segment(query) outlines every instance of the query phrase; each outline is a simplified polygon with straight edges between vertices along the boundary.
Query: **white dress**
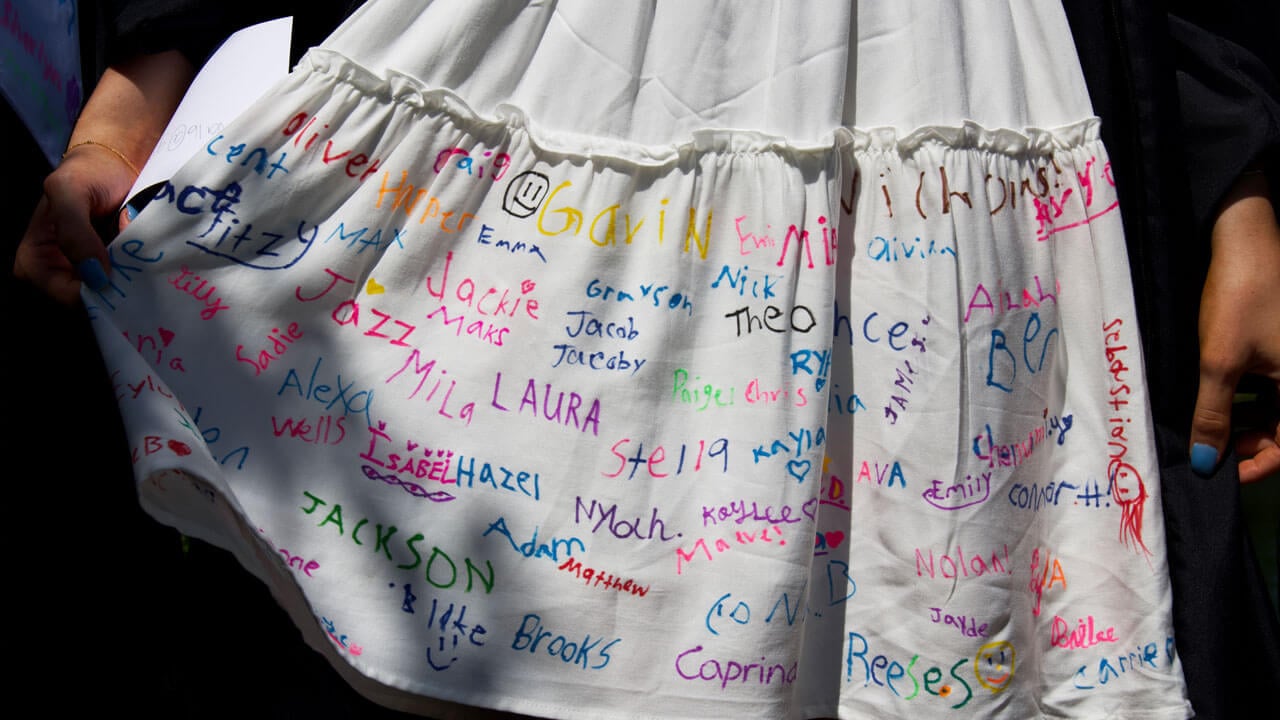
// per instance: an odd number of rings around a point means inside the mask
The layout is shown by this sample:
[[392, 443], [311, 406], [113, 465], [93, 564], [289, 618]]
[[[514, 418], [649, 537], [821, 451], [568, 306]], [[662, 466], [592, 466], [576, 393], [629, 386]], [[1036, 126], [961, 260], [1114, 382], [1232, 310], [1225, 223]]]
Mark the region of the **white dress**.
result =
[[431, 713], [431, 698], [554, 718], [1189, 717], [1174, 641], [1151, 421], [1115, 188], [1062, 10], [1052, 2], [737, 2], [534, 3], [380, 0], [364, 6], [274, 89], [194, 157], [112, 246], [113, 287], [86, 295], [131, 435], [142, 503], [156, 518], [231, 550], [273, 589], [310, 641], [363, 693], [390, 706]]

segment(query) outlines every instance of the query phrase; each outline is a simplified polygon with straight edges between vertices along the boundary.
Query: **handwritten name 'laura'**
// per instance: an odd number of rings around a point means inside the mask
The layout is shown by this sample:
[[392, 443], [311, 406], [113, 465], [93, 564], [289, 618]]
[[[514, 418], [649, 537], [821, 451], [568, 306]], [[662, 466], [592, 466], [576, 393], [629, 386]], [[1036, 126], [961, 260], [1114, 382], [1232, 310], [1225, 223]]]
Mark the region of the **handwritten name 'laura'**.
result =
[[[599, 398], [592, 398], [585, 414], [579, 418], [579, 409], [584, 405], [584, 398], [576, 392], [557, 391], [553, 400], [553, 389], [551, 383], [544, 383], [541, 395], [541, 410], [539, 410], [539, 394], [536, 380], [531, 376], [528, 380], [516, 411], [518, 414], [528, 412], [547, 421], [576, 429], [583, 433], [590, 431], [594, 436], [598, 436], [601, 411], [601, 404]], [[495, 409], [505, 412], [511, 412], [510, 408], [499, 400], [501, 393], [502, 373], [496, 373], [491, 404]], [[506, 400], [510, 403], [514, 404], [514, 400]], [[566, 407], [566, 393], [568, 402]]]

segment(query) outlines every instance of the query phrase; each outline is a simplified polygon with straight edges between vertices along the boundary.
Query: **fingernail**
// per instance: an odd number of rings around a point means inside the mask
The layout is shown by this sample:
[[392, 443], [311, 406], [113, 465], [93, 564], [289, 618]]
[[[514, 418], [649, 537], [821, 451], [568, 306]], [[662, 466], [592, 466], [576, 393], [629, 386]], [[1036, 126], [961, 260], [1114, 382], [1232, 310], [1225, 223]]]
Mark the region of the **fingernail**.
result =
[[1208, 476], [1212, 474], [1213, 470], [1217, 463], [1218, 455], [1216, 449], [1208, 445], [1200, 443], [1194, 443], [1191, 449], [1190, 462], [1192, 470], [1197, 474], [1201, 476]]
[[131, 221], [135, 219], [139, 212], [137, 208], [130, 204], [126, 204], [125, 209], [127, 219]]
[[96, 291], [101, 290], [106, 287], [109, 283], [106, 273], [97, 258], [90, 258], [81, 262], [77, 268], [79, 274], [83, 282], [92, 290]]

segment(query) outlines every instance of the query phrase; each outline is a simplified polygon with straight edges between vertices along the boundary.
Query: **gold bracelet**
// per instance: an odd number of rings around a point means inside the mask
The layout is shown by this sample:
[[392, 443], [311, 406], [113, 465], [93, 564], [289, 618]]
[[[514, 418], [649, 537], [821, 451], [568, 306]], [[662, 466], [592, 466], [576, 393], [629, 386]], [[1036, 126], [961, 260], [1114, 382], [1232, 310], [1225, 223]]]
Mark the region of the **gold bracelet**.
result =
[[139, 169], [120, 151], [113, 147], [104, 143], [92, 139], [81, 141], [69, 146], [62, 156], [64, 159], [73, 149], [86, 145], [92, 145], [100, 147], [112, 153], [124, 163], [137, 176], [141, 174]]

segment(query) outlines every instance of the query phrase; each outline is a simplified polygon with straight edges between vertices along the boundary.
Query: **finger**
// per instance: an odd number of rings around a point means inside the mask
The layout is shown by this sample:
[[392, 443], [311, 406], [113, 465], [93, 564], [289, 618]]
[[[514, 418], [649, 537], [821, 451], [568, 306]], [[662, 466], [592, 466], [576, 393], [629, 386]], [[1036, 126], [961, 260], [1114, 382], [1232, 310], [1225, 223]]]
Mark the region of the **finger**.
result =
[[35, 277], [32, 273], [36, 270], [24, 262], [24, 248], [45, 242], [44, 238], [51, 235], [51, 230], [47, 221], [48, 205], [48, 197], [41, 196], [26, 230], [15, 252], [14, 269], [15, 278], [33, 282]]
[[1241, 483], [1249, 483], [1264, 480], [1280, 472], [1280, 446], [1273, 440], [1269, 444], [1258, 449], [1252, 457], [1242, 460], [1239, 464], [1239, 475]]
[[1231, 425], [1231, 411], [1238, 374], [1219, 369], [1213, 363], [1205, 363], [1203, 357], [1199, 387], [1191, 430], [1191, 468], [1202, 477], [1212, 474], [1228, 442]]
[[1280, 473], [1280, 406], [1273, 402], [1264, 403], [1265, 407], [1255, 408], [1259, 416], [1251, 429], [1238, 433], [1235, 443], [1236, 454], [1242, 459], [1239, 465], [1240, 480], [1242, 483], [1255, 482]]
[[73, 305], [80, 301], [81, 279], [66, 259], [56, 247], [28, 248], [20, 246], [15, 257], [15, 277], [28, 282], [53, 299], [65, 305]]
[[72, 305], [78, 302], [81, 282], [74, 269], [57, 244], [55, 237], [56, 232], [49, 215], [49, 203], [47, 197], [42, 197], [38, 204], [26, 231], [15, 251], [14, 264], [14, 276], [18, 279], [28, 282], [47, 295], [64, 304]]
[[65, 176], [55, 173], [46, 180], [46, 196], [49, 200], [48, 213], [52, 228], [53, 238], [59, 250], [75, 270], [79, 278], [92, 290], [101, 290], [109, 284], [107, 270], [109, 263], [106, 248], [92, 223], [93, 201], [90, 195], [72, 186], [63, 186]]

